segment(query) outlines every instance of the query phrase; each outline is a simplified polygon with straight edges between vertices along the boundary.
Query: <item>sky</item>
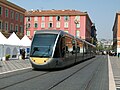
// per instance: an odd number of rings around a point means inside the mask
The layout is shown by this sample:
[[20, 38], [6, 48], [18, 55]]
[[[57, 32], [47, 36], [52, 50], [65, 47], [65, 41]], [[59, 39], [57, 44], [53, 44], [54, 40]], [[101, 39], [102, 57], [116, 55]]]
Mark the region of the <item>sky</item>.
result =
[[95, 24], [97, 31], [97, 38], [100, 39], [111, 39], [113, 38], [113, 34], [112, 29], [114, 24], [115, 18], [116, 13], [120, 11], [120, 0], [7, 0], [27, 10], [32, 10], [30, 9], [37, 10], [37, 9], [44, 10], [49, 10], [53, 9], [60, 10], [67, 9], [78, 10], [83, 12], [87, 12], [89, 16], [93, 23], [95, 23]]

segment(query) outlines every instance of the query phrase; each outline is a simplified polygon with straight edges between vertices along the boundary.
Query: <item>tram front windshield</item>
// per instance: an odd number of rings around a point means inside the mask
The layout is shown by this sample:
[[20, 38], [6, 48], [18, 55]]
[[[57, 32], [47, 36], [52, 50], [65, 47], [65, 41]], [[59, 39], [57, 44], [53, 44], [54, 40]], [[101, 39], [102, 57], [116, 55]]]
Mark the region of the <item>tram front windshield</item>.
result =
[[30, 56], [33, 57], [44, 57], [42, 58], [47, 57], [51, 57], [52, 55], [53, 48], [57, 35], [58, 34], [36, 34], [34, 37], [32, 42]]

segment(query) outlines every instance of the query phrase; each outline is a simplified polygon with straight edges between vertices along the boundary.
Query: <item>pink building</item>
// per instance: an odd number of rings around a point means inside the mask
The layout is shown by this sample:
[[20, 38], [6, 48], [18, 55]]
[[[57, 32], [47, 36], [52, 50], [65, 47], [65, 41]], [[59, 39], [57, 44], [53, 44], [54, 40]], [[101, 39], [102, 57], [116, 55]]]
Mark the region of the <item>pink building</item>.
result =
[[88, 14], [85, 12], [83, 12], [75, 10], [34, 10], [30, 11], [27, 11], [25, 14], [25, 29], [24, 31], [31, 40], [33, 36], [36, 31], [39, 30], [49, 29], [50, 30], [54, 29], [57, 30], [64, 30], [64, 31], [69, 33], [75, 36], [80, 37], [83, 39], [85, 39], [90, 42], [91, 42], [91, 29], [92, 23], [91, 19], [90, 19]]

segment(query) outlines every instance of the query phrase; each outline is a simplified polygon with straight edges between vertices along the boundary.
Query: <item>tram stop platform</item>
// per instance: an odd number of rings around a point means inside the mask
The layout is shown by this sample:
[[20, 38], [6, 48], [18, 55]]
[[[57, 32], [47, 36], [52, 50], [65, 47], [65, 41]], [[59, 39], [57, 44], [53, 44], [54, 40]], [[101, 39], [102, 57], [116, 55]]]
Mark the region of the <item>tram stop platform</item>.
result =
[[[105, 58], [103, 59], [107, 59], [108, 63], [108, 73], [106, 72], [108, 75], [109, 79], [108, 83], [109, 81], [109, 90], [120, 90], [120, 58], [119, 58], [116, 56], [105, 56], [107, 58]], [[14, 60], [4, 61], [0, 61], [0, 75], [16, 71], [27, 69], [32, 68], [29, 60], [27, 59], [25, 60]], [[102, 56], [98, 56], [102, 58], [103, 57], [104, 57], [104, 56], [104, 55], [100, 55]]]

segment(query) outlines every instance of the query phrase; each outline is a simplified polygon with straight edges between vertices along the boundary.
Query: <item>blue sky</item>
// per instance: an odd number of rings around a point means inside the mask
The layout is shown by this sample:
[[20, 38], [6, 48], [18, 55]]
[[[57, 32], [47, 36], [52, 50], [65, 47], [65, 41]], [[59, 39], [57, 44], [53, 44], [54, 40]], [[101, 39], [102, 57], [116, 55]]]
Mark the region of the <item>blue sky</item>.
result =
[[66, 9], [73, 9], [81, 11], [87, 11], [93, 23], [95, 23], [95, 24], [97, 31], [97, 38], [100, 39], [102, 38], [107, 39], [112, 39], [113, 35], [112, 37], [112, 28], [114, 23], [116, 12], [120, 11], [120, 0], [9, 0], [7, 1], [13, 2], [13, 3], [26, 9], [27, 10], [35, 9], [33, 10], [40, 9], [44, 10], [55, 9], [59, 9], [57, 10]]

